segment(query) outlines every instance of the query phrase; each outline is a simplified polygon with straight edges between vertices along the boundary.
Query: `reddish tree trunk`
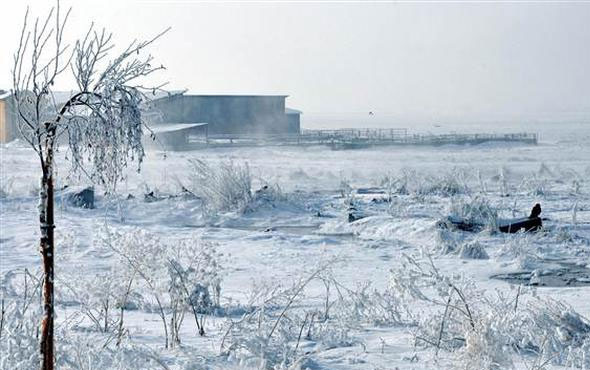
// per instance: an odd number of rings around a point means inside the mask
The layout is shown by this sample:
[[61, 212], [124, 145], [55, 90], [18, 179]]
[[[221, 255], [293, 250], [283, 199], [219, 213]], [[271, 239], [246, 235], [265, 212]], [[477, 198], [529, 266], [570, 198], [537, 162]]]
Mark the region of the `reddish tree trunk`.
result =
[[44, 279], [43, 292], [44, 310], [41, 328], [41, 339], [40, 343], [41, 359], [41, 370], [54, 370], [54, 227], [54, 188], [51, 165], [46, 167], [43, 171], [40, 205], [40, 226], [41, 230], [40, 249], [44, 271]]

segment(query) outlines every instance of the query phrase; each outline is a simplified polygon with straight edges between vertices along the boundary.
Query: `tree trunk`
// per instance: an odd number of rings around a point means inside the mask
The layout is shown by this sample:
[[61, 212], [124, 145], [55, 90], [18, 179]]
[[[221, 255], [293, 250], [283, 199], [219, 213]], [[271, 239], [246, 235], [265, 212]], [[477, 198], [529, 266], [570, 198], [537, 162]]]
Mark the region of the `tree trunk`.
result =
[[41, 328], [40, 350], [41, 354], [41, 370], [54, 370], [54, 227], [54, 188], [51, 165], [53, 161], [48, 161], [43, 169], [43, 174], [41, 182], [40, 199], [39, 209], [40, 213], [40, 227], [41, 231], [40, 250], [42, 257], [44, 272], [43, 299], [44, 310]]

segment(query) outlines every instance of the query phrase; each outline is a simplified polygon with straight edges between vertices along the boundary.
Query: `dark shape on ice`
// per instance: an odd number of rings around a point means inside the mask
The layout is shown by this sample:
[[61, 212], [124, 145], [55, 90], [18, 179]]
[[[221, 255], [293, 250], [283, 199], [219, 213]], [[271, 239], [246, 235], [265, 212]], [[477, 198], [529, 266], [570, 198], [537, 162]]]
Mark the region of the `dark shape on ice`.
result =
[[78, 191], [74, 191], [70, 192], [66, 195], [66, 199], [69, 204], [76, 207], [91, 209], [95, 208], [94, 201], [94, 187], [88, 187]]
[[507, 233], [515, 233], [523, 229], [525, 232], [534, 231], [539, 231], [542, 227], [542, 222], [541, 218], [537, 217], [528, 218], [514, 219], [504, 221], [503, 224], [499, 223], [499, 231]]
[[534, 218], [538, 217], [541, 213], [541, 206], [538, 202], [533, 208], [529, 217], [530, 218]]
[[351, 205], [350, 205], [348, 209], [348, 222], [353, 222], [361, 219], [367, 217], [367, 215], [361, 211], [358, 210], [355, 206]]
[[[525, 232], [538, 231], [542, 228], [542, 220], [539, 216], [541, 212], [541, 206], [537, 203], [533, 208], [529, 217], [498, 220], [498, 231], [506, 233], [515, 233], [524, 230]], [[440, 221], [437, 225], [441, 228], [453, 228], [464, 231], [473, 232], [478, 232], [484, 229], [485, 225], [480, 223], [474, 222], [456, 217], [450, 216], [446, 220]]]

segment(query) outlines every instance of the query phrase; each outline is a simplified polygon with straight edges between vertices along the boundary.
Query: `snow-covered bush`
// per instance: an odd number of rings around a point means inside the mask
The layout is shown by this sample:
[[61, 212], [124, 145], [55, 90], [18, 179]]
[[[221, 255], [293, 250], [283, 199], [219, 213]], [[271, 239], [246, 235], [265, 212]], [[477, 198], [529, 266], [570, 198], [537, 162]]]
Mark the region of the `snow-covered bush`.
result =
[[14, 178], [10, 176], [3, 176], [0, 180], [0, 199], [7, 198], [12, 193], [12, 189], [14, 180]]
[[417, 300], [428, 303], [429, 309], [420, 313], [414, 335], [416, 345], [433, 349], [438, 356], [440, 350], [447, 351], [458, 369], [498, 369], [511, 367], [516, 355], [531, 358], [539, 363], [543, 362], [584, 368], [590, 365], [590, 321], [565, 304], [537, 297], [534, 290], [521, 287], [512, 289], [508, 294], [498, 290], [491, 294], [476, 286], [473, 281], [462, 276], [450, 276], [441, 273], [430, 258], [425, 264], [406, 255], [402, 268], [392, 272], [391, 286], [410, 302]]
[[[120, 232], [107, 229], [102, 235], [101, 242], [106, 248], [110, 248], [119, 258], [120, 271], [136, 280], [128, 280], [129, 286], [143, 297], [143, 308], [157, 312], [162, 322], [166, 346], [169, 344], [169, 337], [173, 339], [172, 344], [180, 342], [179, 333], [185, 311], [192, 312], [200, 335], [205, 334], [202, 315], [212, 313], [219, 305], [221, 289], [220, 261], [222, 257], [213, 244], [205, 242], [194, 236], [175, 240], [163, 240], [155, 235], [144, 230], [134, 229], [128, 232]], [[119, 296], [129, 299], [129, 289]], [[125, 303], [118, 303], [121, 310], [121, 321]]]
[[551, 184], [548, 179], [542, 177], [534, 173], [524, 177], [519, 185], [518, 184], [518, 189], [528, 195], [545, 197], [549, 192], [551, 188]]
[[483, 245], [477, 241], [471, 241], [462, 244], [459, 250], [459, 256], [464, 259], [488, 259], [489, 256], [485, 249]]
[[175, 341], [180, 343], [179, 331], [182, 320], [184, 311], [189, 310], [193, 315], [200, 335], [205, 335], [204, 322], [204, 314], [211, 314], [220, 307], [221, 284], [222, 278], [220, 273], [221, 269], [220, 262], [222, 254], [218, 253], [214, 245], [194, 237], [189, 239], [181, 239], [167, 246], [166, 264], [168, 271], [168, 293], [173, 317], [171, 322]]
[[264, 369], [286, 369], [305, 362], [306, 356], [299, 348], [304, 341], [311, 345], [316, 345], [326, 348], [349, 346], [357, 342], [348, 335], [350, 328], [340, 325], [338, 320], [329, 320], [322, 318], [320, 312], [303, 310], [300, 303], [309, 298], [306, 289], [311, 282], [318, 280], [328, 266], [321, 265], [308, 275], [299, 279], [292, 285], [287, 287], [262, 285], [255, 288], [250, 299], [250, 309], [238, 320], [228, 319], [227, 328], [220, 346], [221, 353], [239, 362], [243, 366]]
[[38, 368], [40, 361], [40, 355], [38, 349], [38, 316], [41, 315], [41, 307], [37, 300], [32, 304], [23, 296], [10, 298], [2, 298], [0, 305], [0, 321], [3, 325], [0, 325], [0, 370], [25, 369], [31, 369]]
[[514, 234], [508, 235], [505, 237], [505, 241], [495, 255], [495, 258], [499, 260], [506, 260], [515, 262], [519, 268], [529, 270], [537, 267], [537, 262], [541, 259], [537, 251], [535, 240], [536, 240], [537, 236], [530, 233], [519, 232]]
[[495, 231], [497, 227], [498, 215], [496, 208], [492, 206], [486, 198], [479, 196], [471, 197], [452, 198], [448, 213], [450, 217], [460, 220], [466, 223], [481, 225]]
[[202, 199], [207, 210], [211, 212], [226, 211], [231, 211], [235, 210], [243, 212], [252, 199], [252, 180], [248, 163], [240, 164], [229, 161], [213, 165], [198, 159], [189, 159], [190, 181], [190, 191]]
[[98, 342], [89, 337], [68, 332], [68, 336], [59, 337], [60, 343], [56, 360], [56, 365], [58, 369], [73, 370], [93, 370], [98, 369], [121, 370], [158, 370], [167, 369], [166, 363], [161, 355], [145, 346], [136, 345], [129, 343], [125, 343], [118, 346], [105, 346], [102, 342]]
[[456, 168], [439, 176], [426, 176], [417, 187], [416, 192], [419, 195], [428, 195], [451, 196], [462, 194], [467, 194], [471, 192], [469, 187], [467, 184], [467, 175], [465, 171]]
[[442, 255], [451, 254], [457, 253], [465, 238], [461, 233], [457, 233], [445, 227], [437, 227], [436, 231], [435, 242], [432, 249], [433, 253]]
[[290, 199], [283, 193], [283, 192], [279, 185], [275, 184], [265, 184], [254, 192], [251, 200], [244, 209], [244, 212], [251, 212], [256, 210], [256, 209], [268, 207], [272, 208], [276, 207], [276, 202], [284, 202]]
[[407, 195], [410, 193], [409, 186], [410, 180], [416, 173], [408, 170], [402, 170], [401, 176], [388, 175], [382, 178], [380, 182], [380, 186], [384, 187], [390, 196], [394, 194], [403, 195]]
[[408, 308], [405, 301], [400, 298], [395, 290], [388, 288], [383, 291], [380, 291], [372, 287], [371, 283], [363, 283], [357, 285], [355, 289], [348, 289], [338, 284], [339, 297], [331, 304], [330, 313], [330, 318], [334, 318], [341, 322], [341, 325], [359, 329], [362, 324], [366, 324], [380, 326], [401, 326], [410, 325], [413, 320], [409, 317]]
[[423, 174], [411, 169], [403, 169], [399, 176], [387, 175], [381, 179], [380, 185], [386, 189], [389, 194], [407, 195], [411, 194], [419, 196], [437, 195], [440, 196], [452, 196], [460, 194], [470, 194], [471, 190], [468, 184], [469, 176], [464, 169], [454, 168], [439, 175]]

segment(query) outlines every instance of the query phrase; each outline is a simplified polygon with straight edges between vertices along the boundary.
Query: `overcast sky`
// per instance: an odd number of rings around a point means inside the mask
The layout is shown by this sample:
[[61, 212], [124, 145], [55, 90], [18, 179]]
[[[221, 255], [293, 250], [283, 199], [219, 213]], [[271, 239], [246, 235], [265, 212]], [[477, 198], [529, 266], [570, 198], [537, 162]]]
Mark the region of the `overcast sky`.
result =
[[[496, 116], [519, 118], [567, 115], [590, 116], [590, 2], [446, 3], [289, 2], [284, 3], [254, 2], [142, 1], [64, 1], [62, 7], [74, 6], [67, 32], [70, 38], [82, 37], [91, 21], [112, 31], [117, 44], [121, 46], [135, 38], [147, 38], [171, 25], [172, 30], [151, 49], [153, 55], [169, 69], [157, 79], [169, 81], [171, 89], [186, 88], [193, 93], [289, 94], [288, 105], [312, 114], [322, 113], [373, 112], [400, 118], [435, 119], [442, 118], [475, 119]], [[11, 56], [16, 47], [27, 1], [10, 0], [2, 5], [2, 57], [0, 61], [0, 87], [10, 88]], [[33, 14], [45, 14], [52, 1], [29, 1]], [[58, 88], [68, 88], [69, 81], [65, 80]]]

